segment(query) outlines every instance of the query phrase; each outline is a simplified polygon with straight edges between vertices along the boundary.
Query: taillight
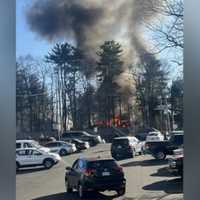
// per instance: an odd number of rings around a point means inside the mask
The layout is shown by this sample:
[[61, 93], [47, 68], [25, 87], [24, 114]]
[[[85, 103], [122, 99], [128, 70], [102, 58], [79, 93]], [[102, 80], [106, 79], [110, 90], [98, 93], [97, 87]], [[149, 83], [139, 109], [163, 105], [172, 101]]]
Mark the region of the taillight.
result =
[[95, 175], [93, 174], [97, 171], [93, 169], [86, 169], [84, 172], [85, 177], [86, 176], [90, 176]]
[[123, 168], [120, 166], [116, 166], [115, 169], [117, 171], [120, 173], [123, 173]]

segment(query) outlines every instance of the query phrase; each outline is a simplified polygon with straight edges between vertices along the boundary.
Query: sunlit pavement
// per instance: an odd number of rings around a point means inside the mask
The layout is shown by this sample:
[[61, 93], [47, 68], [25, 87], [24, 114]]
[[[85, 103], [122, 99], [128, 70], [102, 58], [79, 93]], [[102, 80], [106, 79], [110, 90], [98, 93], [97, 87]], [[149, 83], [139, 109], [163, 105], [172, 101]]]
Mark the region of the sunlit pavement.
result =
[[[123, 168], [126, 176], [127, 181], [126, 190], [126, 194], [120, 198], [116, 196], [115, 192], [93, 193], [89, 194], [86, 199], [95, 200], [105, 199], [106, 200], [116, 199], [123, 200], [179, 200], [183, 199], [183, 195], [182, 180], [178, 177], [173, 176], [168, 172], [167, 167], [167, 161], [163, 162], [159, 162], [155, 160], [149, 155], [143, 155], [134, 157], [136, 158], [123, 160], [118, 162]], [[64, 180], [65, 166], [70, 165], [79, 157], [95, 157], [99, 156], [109, 158], [110, 156], [110, 144], [101, 144], [91, 148], [81, 153], [78, 153], [63, 157], [62, 161], [51, 169], [47, 170], [36, 169], [24, 170], [18, 173], [16, 177], [16, 194], [17, 200], [79, 200], [78, 196], [76, 192], [72, 194], [65, 194]]]

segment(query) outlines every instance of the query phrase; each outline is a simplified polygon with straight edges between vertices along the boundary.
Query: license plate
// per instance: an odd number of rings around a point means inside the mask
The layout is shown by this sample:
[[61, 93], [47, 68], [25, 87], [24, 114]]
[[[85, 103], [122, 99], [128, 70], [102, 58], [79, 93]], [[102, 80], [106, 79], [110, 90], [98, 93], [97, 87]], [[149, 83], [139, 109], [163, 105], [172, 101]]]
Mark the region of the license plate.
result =
[[104, 172], [103, 171], [102, 176], [110, 176], [110, 172]]
[[119, 146], [116, 148], [120, 149], [123, 147]]

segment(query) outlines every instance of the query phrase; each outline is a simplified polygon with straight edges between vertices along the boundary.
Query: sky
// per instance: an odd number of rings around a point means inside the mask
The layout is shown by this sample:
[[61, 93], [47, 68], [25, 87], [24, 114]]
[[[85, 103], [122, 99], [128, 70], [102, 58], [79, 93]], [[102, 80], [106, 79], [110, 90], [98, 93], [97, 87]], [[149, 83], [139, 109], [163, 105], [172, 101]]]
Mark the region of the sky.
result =
[[[28, 55], [31, 55], [32, 57], [38, 59], [36, 58], [42, 59], [50, 50], [53, 46], [55, 44], [48, 43], [50, 42], [44, 39], [43, 39], [35, 33], [30, 30], [27, 23], [26, 24], [25, 12], [28, 5], [36, 0], [17, 0], [16, 3], [16, 57], [19, 58], [20, 56], [24, 57]], [[176, 65], [175, 69], [171, 75], [172, 76], [171, 78], [173, 79], [179, 75], [179, 71]], [[165, 54], [161, 54], [160, 57], [162, 59], [169, 59], [170, 55], [170, 53], [165, 52]], [[174, 68], [173, 65], [172, 68]]]
[[25, 8], [34, 0], [16, 0], [16, 57], [29, 55], [29, 54], [37, 58], [42, 58], [49, 50], [52, 46], [52, 44], [50, 44], [45, 40], [42, 39], [37, 35], [29, 30], [29, 28], [26, 22], [25, 15]]

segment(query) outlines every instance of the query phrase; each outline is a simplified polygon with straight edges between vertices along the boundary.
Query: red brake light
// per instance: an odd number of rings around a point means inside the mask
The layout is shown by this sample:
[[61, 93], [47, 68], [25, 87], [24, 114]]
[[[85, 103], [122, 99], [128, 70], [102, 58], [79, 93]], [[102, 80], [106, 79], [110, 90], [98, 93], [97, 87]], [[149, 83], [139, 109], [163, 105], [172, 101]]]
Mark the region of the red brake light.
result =
[[84, 172], [85, 177], [86, 176], [90, 176], [92, 175], [97, 171], [94, 169], [86, 169]]
[[123, 168], [120, 166], [116, 166], [115, 169], [116, 170], [120, 173], [123, 173]]

